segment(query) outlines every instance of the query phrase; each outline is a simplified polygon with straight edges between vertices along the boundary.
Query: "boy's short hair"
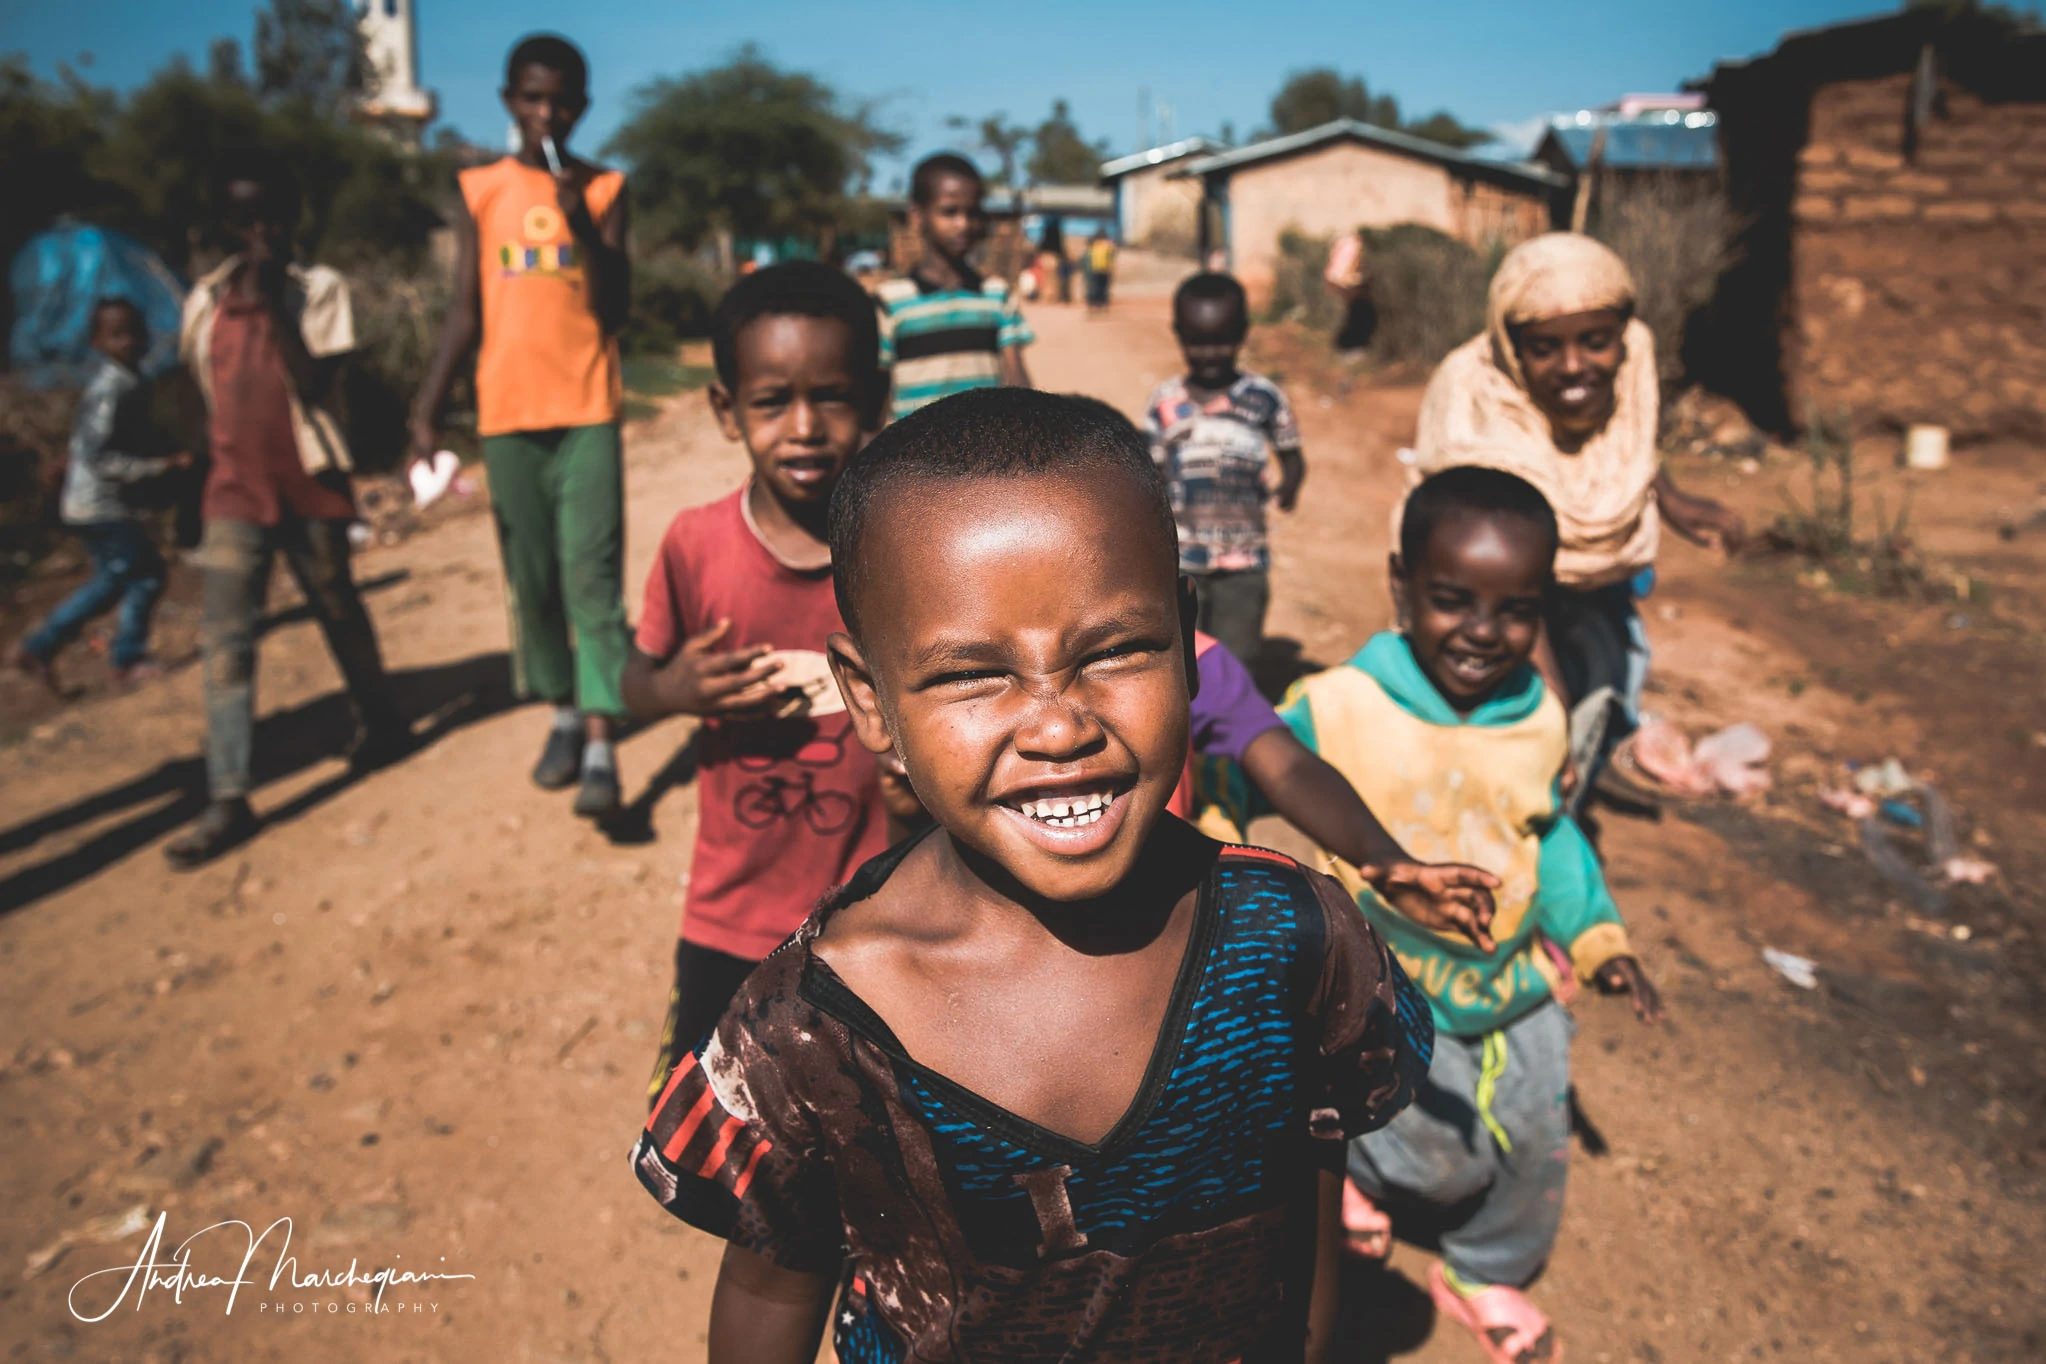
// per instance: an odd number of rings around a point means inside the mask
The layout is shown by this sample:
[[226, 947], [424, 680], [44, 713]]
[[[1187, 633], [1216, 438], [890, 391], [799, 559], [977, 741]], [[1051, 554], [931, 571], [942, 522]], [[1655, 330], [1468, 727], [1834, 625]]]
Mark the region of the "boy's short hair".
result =
[[1241, 283], [1232, 275], [1220, 272], [1205, 271], [1191, 276], [1182, 282], [1174, 292], [1172, 309], [1175, 327], [1188, 306], [1195, 303], [1222, 302], [1231, 304], [1247, 325], [1249, 313], [1246, 293]]
[[1410, 573], [1421, 560], [1436, 529], [1445, 520], [1456, 515], [1503, 516], [1518, 517], [1537, 526], [1548, 545], [1545, 567], [1551, 571], [1559, 539], [1558, 523], [1550, 503], [1534, 485], [1517, 475], [1481, 465], [1460, 465], [1430, 475], [1408, 495], [1402, 513], [1399, 550], [1402, 564]]
[[588, 89], [588, 63], [582, 51], [572, 42], [559, 34], [543, 32], [527, 35], [515, 44], [508, 57], [505, 70], [505, 85], [507, 89], [514, 85], [519, 72], [528, 65], [537, 65], [558, 72], [574, 90], [586, 96]]
[[968, 180], [978, 187], [985, 187], [981, 171], [968, 159], [956, 153], [944, 152], [926, 157], [917, 164], [911, 173], [910, 196], [912, 203], [920, 207], [930, 203], [936, 192], [936, 182], [941, 177], [952, 176]]
[[846, 326], [850, 339], [849, 362], [867, 392], [879, 379], [879, 333], [876, 304], [872, 297], [842, 270], [818, 262], [796, 261], [770, 266], [742, 277], [719, 301], [710, 323], [713, 360], [719, 382], [729, 391], [738, 387], [738, 339], [746, 325], [768, 316], [796, 316], [838, 320]]
[[233, 184], [244, 182], [258, 184], [289, 218], [295, 219], [301, 206], [299, 182], [289, 160], [277, 151], [255, 144], [234, 144], [224, 149], [214, 164], [211, 186], [216, 212], [224, 216], [228, 201], [228, 190]]
[[[857, 600], [866, 568], [861, 548], [872, 518], [884, 513], [892, 494], [914, 485], [1107, 470], [1125, 475], [1144, 494], [1166, 554], [1176, 559], [1177, 535], [1166, 486], [1144, 438], [1121, 412], [1093, 398], [1006, 387], [968, 390], [933, 403], [888, 426], [849, 462], [830, 503], [829, 534], [837, 602], [850, 632], [859, 634]], [[991, 489], [990, 503], [1000, 504]]]
[[128, 313], [138, 331], [147, 336], [147, 320], [144, 311], [133, 299], [120, 295], [101, 296], [93, 303], [89, 320], [89, 334], [97, 334], [103, 313], [119, 310]]

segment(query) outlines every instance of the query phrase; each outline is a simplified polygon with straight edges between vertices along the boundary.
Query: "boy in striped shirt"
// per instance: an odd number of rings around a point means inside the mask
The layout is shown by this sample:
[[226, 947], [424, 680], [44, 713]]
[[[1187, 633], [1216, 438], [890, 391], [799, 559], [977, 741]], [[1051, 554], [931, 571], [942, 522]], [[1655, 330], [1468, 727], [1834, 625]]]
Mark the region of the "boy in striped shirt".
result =
[[977, 167], [961, 156], [944, 152], [924, 159], [913, 169], [909, 219], [922, 244], [921, 256], [905, 277], [884, 282], [875, 293], [882, 309], [881, 364], [892, 372], [892, 415], [896, 420], [938, 399], [969, 389], [1004, 386], [1030, 387], [1021, 349], [1035, 338], [1005, 280], [981, 277], [967, 259], [985, 236], [984, 185]]

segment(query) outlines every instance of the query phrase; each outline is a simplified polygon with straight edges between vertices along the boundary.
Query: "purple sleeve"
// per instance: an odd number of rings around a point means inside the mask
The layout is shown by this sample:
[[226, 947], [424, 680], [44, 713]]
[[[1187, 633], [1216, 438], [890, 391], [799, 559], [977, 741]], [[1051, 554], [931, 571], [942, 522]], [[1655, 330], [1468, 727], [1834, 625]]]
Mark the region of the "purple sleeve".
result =
[[1196, 753], [1239, 761], [1249, 742], [1268, 730], [1284, 726], [1284, 721], [1258, 691], [1246, 666], [1223, 645], [1216, 643], [1198, 658], [1199, 693], [1191, 702], [1192, 746]]

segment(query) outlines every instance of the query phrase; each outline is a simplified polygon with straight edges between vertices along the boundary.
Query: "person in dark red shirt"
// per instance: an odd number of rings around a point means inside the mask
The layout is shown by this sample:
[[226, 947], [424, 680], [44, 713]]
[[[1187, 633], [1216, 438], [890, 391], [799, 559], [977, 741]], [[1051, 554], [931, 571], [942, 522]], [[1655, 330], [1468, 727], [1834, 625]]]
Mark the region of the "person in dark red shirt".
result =
[[204, 530], [196, 559], [203, 571], [202, 639], [207, 699], [209, 805], [193, 828], [165, 848], [173, 865], [190, 869], [248, 838], [258, 824], [248, 799], [252, 784], [254, 639], [274, 557], [284, 554], [345, 678], [363, 730], [350, 755], [357, 768], [380, 765], [405, 748], [410, 732], [389, 699], [377, 641], [350, 573], [347, 528], [355, 513], [347, 478], [352, 462], [340, 425], [329, 410], [342, 360], [356, 346], [347, 282], [327, 266], [298, 267], [292, 260], [292, 238], [301, 206], [290, 170], [270, 155], [231, 153], [216, 180], [224, 230], [240, 249], [194, 287], [183, 312], [180, 353], [207, 400], [210, 463], [202, 499]]
[[709, 396], [724, 433], [746, 447], [754, 470], [745, 487], [712, 503], [680, 512], [663, 538], [623, 678], [625, 703], [642, 720], [682, 713], [701, 716], [700, 816], [669, 1011], [649, 1093], [657, 1095], [676, 1061], [709, 1031], [749, 972], [797, 928], [824, 895], [887, 845], [886, 820], [873, 757], [859, 745], [823, 653], [827, 638], [844, 627], [835, 601], [824, 517], [842, 468], [879, 424], [883, 392], [874, 304], [852, 279], [828, 266], [798, 261], [745, 276], [720, 303], [711, 325], [717, 378]]

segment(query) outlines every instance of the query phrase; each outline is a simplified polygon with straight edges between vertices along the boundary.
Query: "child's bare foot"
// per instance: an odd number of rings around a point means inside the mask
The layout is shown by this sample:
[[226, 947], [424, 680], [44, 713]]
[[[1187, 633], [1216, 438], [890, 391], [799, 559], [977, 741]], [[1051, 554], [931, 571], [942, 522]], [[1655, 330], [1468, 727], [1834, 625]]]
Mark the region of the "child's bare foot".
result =
[[1392, 1226], [1390, 1217], [1353, 1183], [1346, 1179], [1343, 1188], [1342, 1213], [1344, 1233], [1344, 1253], [1355, 1257], [1383, 1261], [1391, 1252]]

